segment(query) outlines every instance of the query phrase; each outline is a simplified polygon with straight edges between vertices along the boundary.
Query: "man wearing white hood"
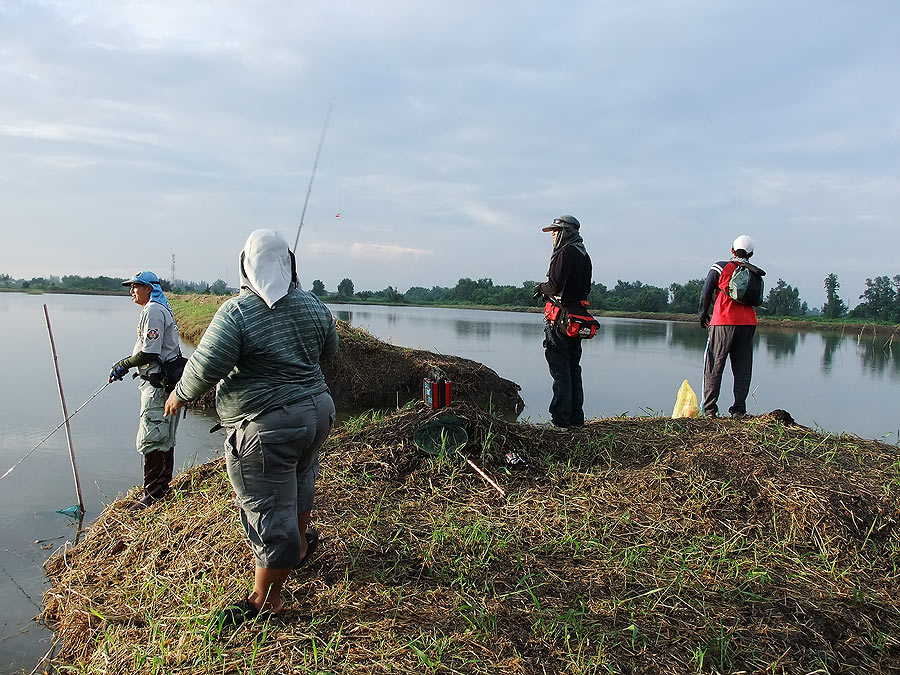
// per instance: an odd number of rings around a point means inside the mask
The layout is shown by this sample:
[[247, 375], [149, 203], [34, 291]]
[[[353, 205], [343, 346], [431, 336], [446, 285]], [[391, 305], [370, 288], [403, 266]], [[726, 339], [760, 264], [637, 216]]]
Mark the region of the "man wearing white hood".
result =
[[307, 561], [318, 543], [318, 532], [308, 528], [318, 465], [318, 451], [334, 425], [335, 409], [319, 363], [335, 355], [339, 340], [332, 314], [316, 296], [300, 289], [297, 279], [295, 258], [284, 239], [271, 229], [251, 232], [240, 256], [241, 294], [226, 301], [217, 311], [166, 404], [166, 414], [172, 413], [216, 385], [216, 408], [226, 432], [225, 450], [228, 475], [240, 506], [240, 517], [255, 557], [254, 590], [246, 598], [222, 610], [218, 616], [221, 625], [237, 625], [260, 614], [278, 614], [284, 606], [279, 592], [292, 569]]

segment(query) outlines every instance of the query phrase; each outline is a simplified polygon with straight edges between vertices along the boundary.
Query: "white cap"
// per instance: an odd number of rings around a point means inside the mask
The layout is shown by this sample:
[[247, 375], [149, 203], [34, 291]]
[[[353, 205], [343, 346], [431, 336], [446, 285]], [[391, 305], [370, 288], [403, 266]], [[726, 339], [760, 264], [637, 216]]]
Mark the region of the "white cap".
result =
[[743, 250], [748, 254], [754, 252], [754, 243], [752, 238], [747, 235], [740, 235], [733, 241], [732, 250], [736, 251], [739, 250]]

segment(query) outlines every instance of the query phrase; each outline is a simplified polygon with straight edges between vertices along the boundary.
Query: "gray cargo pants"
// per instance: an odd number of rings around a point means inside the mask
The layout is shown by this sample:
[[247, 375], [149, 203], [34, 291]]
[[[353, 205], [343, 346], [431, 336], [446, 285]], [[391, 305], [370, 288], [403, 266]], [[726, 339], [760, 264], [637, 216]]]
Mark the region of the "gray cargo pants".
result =
[[715, 325], [710, 327], [704, 360], [704, 376], [703, 409], [705, 415], [715, 416], [718, 412], [718, 401], [726, 358], [730, 358], [732, 372], [734, 379], [734, 404], [728, 409], [731, 414], [746, 414], [746, 400], [749, 393], [752, 373], [752, 362], [753, 338], [756, 329], [756, 325]]
[[241, 521], [250, 542], [257, 567], [281, 569], [293, 567], [300, 559], [300, 535], [298, 527], [298, 515], [310, 511], [313, 505], [315, 479], [318, 468], [318, 452], [335, 423], [335, 410], [332, 398], [327, 390], [291, 404], [281, 406], [234, 427], [227, 427], [225, 446], [227, 472], [239, 504]]

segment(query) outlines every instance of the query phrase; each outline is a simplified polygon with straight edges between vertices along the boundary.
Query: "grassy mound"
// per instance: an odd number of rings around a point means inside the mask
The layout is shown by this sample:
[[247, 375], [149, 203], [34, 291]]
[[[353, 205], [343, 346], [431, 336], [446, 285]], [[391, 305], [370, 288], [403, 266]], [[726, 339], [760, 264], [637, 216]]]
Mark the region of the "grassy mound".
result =
[[[324, 375], [337, 407], [341, 412], [399, 407], [422, 396], [423, 379], [437, 368], [453, 383], [453, 397], [481, 408], [488, 407], [502, 414], [514, 416], [524, 408], [517, 384], [499, 376], [496, 372], [480, 363], [459, 357], [400, 347], [386, 343], [344, 321], [337, 320], [340, 345], [337, 355], [322, 365]], [[179, 295], [169, 298], [179, 325], [180, 335], [191, 344], [198, 344], [217, 308], [231, 296]], [[214, 395], [212, 391], [197, 401], [197, 407], [214, 407]]]
[[[325, 447], [313, 518], [322, 540], [312, 560], [287, 581], [286, 609], [280, 616], [219, 634], [209, 624], [215, 610], [245, 595], [251, 584], [252, 560], [243, 536], [221, 460], [178, 476], [171, 499], [137, 514], [112, 503], [75, 547], [57, 553], [45, 566], [53, 587], [46, 593], [44, 617], [60, 639], [57, 667], [92, 673], [497, 673], [896, 672], [900, 661], [900, 464], [896, 448], [852, 437], [824, 435], [765, 416], [744, 421], [620, 418], [590, 421], [582, 430], [564, 431], [505, 421], [464, 405], [451, 411], [465, 420], [470, 443], [462, 450], [508, 491], [504, 500], [454, 454], [426, 455], [412, 443], [414, 429], [442, 413], [418, 407], [355, 419], [335, 431]], [[528, 458], [528, 470], [510, 472], [503, 459], [512, 450]]]

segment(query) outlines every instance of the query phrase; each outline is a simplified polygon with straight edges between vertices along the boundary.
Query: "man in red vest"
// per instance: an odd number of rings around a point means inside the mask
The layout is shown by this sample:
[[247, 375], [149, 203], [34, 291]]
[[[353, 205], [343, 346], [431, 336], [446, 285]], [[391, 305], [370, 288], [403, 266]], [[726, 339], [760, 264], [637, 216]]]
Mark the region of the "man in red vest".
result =
[[[738, 418], [746, 415], [746, 399], [749, 393], [752, 373], [752, 360], [753, 338], [757, 324], [757, 317], [753, 307], [734, 300], [729, 294], [728, 290], [731, 277], [741, 264], [747, 264], [754, 251], [754, 241], [747, 235], [740, 235], [733, 241], [730, 260], [717, 262], [711, 266], [702, 289], [699, 310], [700, 325], [709, 332], [704, 358], [703, 413], [708, 416], [716, 417], [718, 413], [717, 403], [726, 359], [730, 358], [734, 382], [734, 403], [728, 410], [732, 417]], [[708, 313], [712, 304], [712, 316]]]

